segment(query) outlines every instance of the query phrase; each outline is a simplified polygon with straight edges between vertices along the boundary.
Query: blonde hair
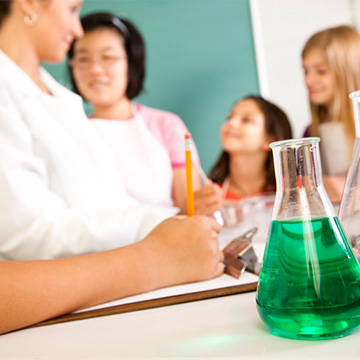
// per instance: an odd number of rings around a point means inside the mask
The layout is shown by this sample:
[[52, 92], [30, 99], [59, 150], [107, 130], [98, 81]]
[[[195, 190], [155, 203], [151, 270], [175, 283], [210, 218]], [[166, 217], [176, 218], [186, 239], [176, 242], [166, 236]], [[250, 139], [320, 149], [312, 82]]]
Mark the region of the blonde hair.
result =
[[315, 34], [306, 42], [302, 52], [302, 59], [304, 59], [309, 52], [315, 49], [319, 49], [327, 60], [330, 69], [334, 72], [336, 84], [333, 104], [329, 107], [316, 105], [310, 103], [312, 122], [310, 129], [310, 136], [319, 136], [318, 129], [319, 125], [327, 119], [334, 122], [341, 122], [344, 126], [345, 131], [348, 139], [349, 157], [351, 154], [356, 135], [352, 105], [351, 101], [348, 96], [352, 91], [360, 90], [360, 34], [351, 26], [342, 25], [340, 26], [326, 29]]

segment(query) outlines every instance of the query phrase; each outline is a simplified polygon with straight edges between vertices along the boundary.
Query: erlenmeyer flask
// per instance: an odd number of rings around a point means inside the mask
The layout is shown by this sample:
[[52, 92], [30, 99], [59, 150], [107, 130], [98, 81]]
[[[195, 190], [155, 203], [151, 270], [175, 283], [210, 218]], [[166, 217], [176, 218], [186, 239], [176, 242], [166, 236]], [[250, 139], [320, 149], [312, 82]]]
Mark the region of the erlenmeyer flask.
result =
[[339, 209], [339, 218], [343, 226], [345, 232], [353, 249], [355, 254], [360, 261], [360, 91], [355, 91], [348, 96], [352, 99], [356, 133], [356, 138], [351, 161]]
[[260, 275], [256, 299], [259, 314], [263, 320], [271, 329], [274, 334], [295, 339], [330, 339], [347, 335], [360, 325], [360, 266], [353, 253], [322, 183], [321, 167], [319, 153], [319, 138], [304, 138], [281, 141], [270, 144], [274, 157], [277, 189], [273, 213], [272, 223], [270, 228]]

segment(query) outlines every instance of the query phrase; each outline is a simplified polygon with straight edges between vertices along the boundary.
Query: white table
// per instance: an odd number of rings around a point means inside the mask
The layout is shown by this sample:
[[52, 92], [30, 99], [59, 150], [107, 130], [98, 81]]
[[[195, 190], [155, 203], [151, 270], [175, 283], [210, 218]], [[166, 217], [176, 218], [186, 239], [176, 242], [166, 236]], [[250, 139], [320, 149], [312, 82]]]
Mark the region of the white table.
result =
[[208, 357], [258, 359], [356, 359], [360, 359], [360, 330], [345, 338], [333, 340], [309, 341], [290, 340], [277, 337], [271, 334], [258, 316], [255, 303], [255, 292], [242, 294], [135, 312], [22, 330], [0, 336], [0, 358], [45, 359], [80, 359], [84, 358], [99, 359], [140, 357], [153, 358], [203, 358]]
[[[360, 329], [345, 338], [333, 340], [309, 341], [291, 340], [273, 336], [257, 315], [254, 292], [243, 294], [235, 295], [140, 311], [22, 330], [0, 336], [0, 359], [20, 358], [25, 359], [113, 359], [137, 357], [150, 358], [194, 358], [217, 357], [223, 359], [234, 357], [245, 359], [337, 359], [360, 359]], [[235, 228], [222, 231], [220, 241], [223, 245], [246, 229]], [[254, 239], [254, 248], [261, 260], [266, 233], [259, 232]]]

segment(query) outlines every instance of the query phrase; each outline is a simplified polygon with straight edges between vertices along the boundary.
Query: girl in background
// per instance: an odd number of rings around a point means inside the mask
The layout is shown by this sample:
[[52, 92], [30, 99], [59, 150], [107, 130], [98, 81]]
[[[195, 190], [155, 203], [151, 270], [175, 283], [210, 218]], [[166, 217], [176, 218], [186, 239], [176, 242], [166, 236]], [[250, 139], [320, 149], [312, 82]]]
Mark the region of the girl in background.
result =
[[315, 33], [307, 41], [302, 52], [302, 59], [305, 82], [308, 91], [311, 114], [311, 123], [305, 132], [304, 136], [317, 136], [321, 138], [320, 145], [321, 157], [324, 179], [324, 184], [332, 202], [339, 202], [343, 189], [346, 175], [349, 167], [355, 139], [355, 130], [352, 103], [348, 96], [352, 92], [360, 89], [360, 34], [353, 28], [349, 26], [338, 26]]
[[292, 130], [286, 114], [277, 106], [259, 96], [249, 96], [237, 101], [231, 110], [226, 122], [222, 125], [220, 134], [223, 151], [210, 172], [209, 178], [221, 186], [225, 201], [239, 200], [246, 197], [275, 191], [275, 179], [273, 157], [269, 144], [274, 141], [292, 138]]

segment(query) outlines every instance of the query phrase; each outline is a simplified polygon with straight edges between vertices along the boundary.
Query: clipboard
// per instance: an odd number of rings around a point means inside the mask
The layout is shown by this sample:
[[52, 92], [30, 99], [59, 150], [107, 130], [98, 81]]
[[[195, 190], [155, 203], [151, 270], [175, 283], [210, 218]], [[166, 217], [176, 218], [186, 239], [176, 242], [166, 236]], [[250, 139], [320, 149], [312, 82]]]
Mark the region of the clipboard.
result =
[[[111, 315], [156, 308], [202, 300], [256, 291], [259, 277], [250, 270], [253, 266], [249, 266], [249, 271], [242, 272], [241, 276], [229, 276], [233, 271], [227, 272], [216, 278], [204, 281], [168, 287], [129, 297], [94, 306], [89, 308], [43, 321], [33, 325], [31, 327], [50, 325]], [[248, 243], [256, 232], [256, 228], [248, 231], [240, 236], [236, 237], [224, 250], [225, 260], [232, 260], [234, 250], [236, 258], [239, 250], [238, 247], [242, 247]], [[251, 248], [252, 252], [251, 256], [257, 261], [256, 256]], [[251, 265], [248, 259], [244, 259], [248, 265]]]
[[[156, 308], [190, 302], [237, 294], [245, 293], [255, 291], [257, 287], [257, 281], [252, 281], [237, 285], [229, 286], [207, 290], [204, 290], [181, 294], [162, 297], [152, 298], [146, 300], [126, 303], [117, 305], [100, 305], [100, 308], [90, 308], [77, 312], [64, 315], [32, 325], [31, 327], [36, 327], [80, 320], [82, 320], [111, 315], [126, 313], [130, 312]], [[224, 274], [221, 277], [229, 275]], [[252, 274], [247, 274], [253, 276]]]

